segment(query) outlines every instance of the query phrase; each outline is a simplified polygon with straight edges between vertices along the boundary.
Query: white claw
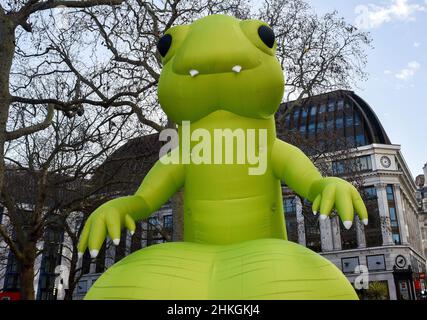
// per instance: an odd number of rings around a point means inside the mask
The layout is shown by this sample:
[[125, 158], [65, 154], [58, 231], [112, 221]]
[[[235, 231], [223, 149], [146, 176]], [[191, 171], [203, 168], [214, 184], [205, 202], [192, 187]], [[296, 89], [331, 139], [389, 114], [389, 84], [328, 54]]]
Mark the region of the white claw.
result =
[[114, 239], [113, 241], [114, 245], [117, 245], [115, 246], [119, 245], [120, 241], [120, 239]]
[[82, 258], [84, 253], [82, 252], [78, 252], [78, 259], [81, 259]]
[[326, 220], [327, 219], [327, 215], [325, 215], [321, 214], [320, 217], [321, 220]]
[[243, 68], [239, 65], [235, 65], [232, 69], [232, 71], [236, 73], [240, 73], [240, 72], [242, 69]]
[[344, 221], [343, 223], [344, 227], [348, 230], [350, 229], [352, 225], [352, 221]]
[[317, 211], [313, 211], [313, 214], [316, 215], [317, 215], [318, 212]]
[[199, 73], [199, 71], [194, 69], [191, 69], [189, 72], [189, 75], [190, 73], [191, 77], [194, 77], [198, 75]]
[[133, 236], [135, 232], [133, 229], [131, 232], [130, 230], [130, 234]]
[[365, 226], [368, 225], [368, 219], [363, 219], [362, 222]]
[[95, 250], [90, 250], [90, 255], [92, 258], [96, 258], [99, 252], [98, 250], [94, 249]]

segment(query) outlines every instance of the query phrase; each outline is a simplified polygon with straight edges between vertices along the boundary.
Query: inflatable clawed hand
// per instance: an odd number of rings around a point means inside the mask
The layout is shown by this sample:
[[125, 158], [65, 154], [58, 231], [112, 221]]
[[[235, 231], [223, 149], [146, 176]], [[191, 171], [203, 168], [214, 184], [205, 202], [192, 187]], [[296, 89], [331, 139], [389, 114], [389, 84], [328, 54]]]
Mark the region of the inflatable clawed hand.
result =
[[320, 211], [320, 218], [325, 219], [329, 216], [333, 208], [335, 208], [343, 223], [347, 230], [351, 228], [354, 216], [354, 212], [357, 212], [360, 220], [366, 225], [368, 224], [368, 217], [366, 208], [360, 195], [356, 188], [345, 180], [334, 177], [329, 177], [327, 178], [323, 178], [313, 183], [310, 189], [310, 198], [314, 200], [312, 206], [313, 213], [316, 214]]
[[121, 234], [121, 229], [125, 227], [133, 234], [136, 228], [135, 223], [136, 218], [134, 213], [144, 211], [144, 203], [143, 199], [137, 196], [130, 196], [112, 200], [102, 205], [91, 214], [87, 220], [82, 232], [78, 246], [78, 250], [80, 257], [88, 246], [89, 248], [92, 259], [96, 257], [106, 237], [107, 233], [115, 245], [119, 245]]

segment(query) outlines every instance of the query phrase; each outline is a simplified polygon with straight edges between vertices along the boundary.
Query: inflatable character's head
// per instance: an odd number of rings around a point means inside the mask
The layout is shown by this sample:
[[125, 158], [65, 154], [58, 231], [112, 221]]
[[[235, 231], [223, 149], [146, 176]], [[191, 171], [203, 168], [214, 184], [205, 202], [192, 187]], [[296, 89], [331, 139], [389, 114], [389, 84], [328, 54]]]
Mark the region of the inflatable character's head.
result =
[[160, 104], [169, 118], [178, 123], [185, 120], [190, 121], [196, 121], [217, 110], [225, 110], [246, 117], [263, 119], [271, 117], [276, 111], [282, 99], [284, 88], [284, 76], [280, 64], [275, 55], [277, 45], [273, 31], [266, 23], [256, 20], [240, 20], [230, 16], [222, 15], [213, 15], [202, 18], [190, 25], [177, 26], [169, 29], [159, 41], [158, 49], [163, 59], [163, 69], [159, 80], [158, 93]]

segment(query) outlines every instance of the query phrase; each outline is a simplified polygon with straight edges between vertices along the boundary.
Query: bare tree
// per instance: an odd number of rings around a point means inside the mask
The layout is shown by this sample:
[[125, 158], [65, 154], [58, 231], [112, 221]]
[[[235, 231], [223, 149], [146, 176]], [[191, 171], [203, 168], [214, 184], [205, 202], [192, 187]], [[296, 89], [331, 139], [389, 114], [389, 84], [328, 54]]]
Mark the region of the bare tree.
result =
[[370, 47], [372, 41], [369, 34], [361, 31], [340, 17], [336, 11], [321, 16], [315, 13], [305, 0], [265, 0], [258, 17], [270, 24], [275, 31], [278, 44], [277, 54], [285, 72], [286, 78], [286, 101], [295, 100], [294, 105], [300, 104], [302, 99], [317, 94], [339, 89], [348, 89], [354, 86], [358, 80], [364, 80], [367, 76], [365, 69], [367, 58], [365, 50]]
[[[11, 70], [15, 54], [17, 51], [26, 56], [25, 51], [19, 50], [20, 40], [22, 33], [21, 29], [30, 34], [34, 31], [32, 23], [29, 20], [46, 11], [61, 6], [71, 8], [86, 8], [103, 5], [121, 4], [123, 0], [95, 0], [73, 1], [47, 1], [29, 0], [27, 1], [9, 1], [0, 5], [0, 37], [2, 40], [2, 45], [0, 48], [0, 190], [3, 184], [4, 166], [4, 147], [6, 142], [45, 128], [50, 124], [52, 117], [52, 109], [54, 105], [51, 105], [44, 121], [31, 127], [21, 128], [11, 132], [7, 132], [7, 125], [9, 112], [11, 104], [15, 102], [33, 102], [41, 97], [32, 97], [29, 101], [10, 92], [11, 82]], [[29, 56], [36, 57], [40, 55], [39, 49], [34, 53], [30, 53]], [[78, 105], [74, 101], [67, 106], [74, 106]], [[32, 46], [26, 43], [27, 48]], [[63, 103], [55, 105], [55, 106], [63, 105]], [[48, 104], [42, 102], [40, 104]]]
[[[77, 211], [89, 213], [86, 207], [93, 207], [90, 203], [106, 201], [106, 196], [98, 191], [108, 185], [108, 180], [101, 186], [89, 182], [96, 169], [116, 147], [132, 137], [135, 131], [129, 130], [129, 114], [120, 112], [99, 113], [94, 110], [81, 116], [70, 119], [64, 114], [57, 114], [51, 126], [42, 132], [33, 133], [15, 141], [8, 147], [6, 156], [7, 166], [5, 180], [5, 187], [2, 192], [2, 201], [7, 210], [6, 214], [11, 228], [0, 227], [0, 233], [14, 255], [19, 265], [21, 291], [23, 299], [34, 299], [34, 264], [37, 256], [42, 253], [37, 244], [44, 239], [49, 230], [60, 222], [63, 230], [68, 214]], [[16, 117], [24, 122], [25, 112]], [[77, 251], [74, 250], [72, 259], [77, 261]], [[115, 123], [115, 130], [111, 130], [111, 123]]]
[[[156, 51], [157, 42], [164, 32], [173, 25], [190, 23], [206, 14], [225, 13], [241, 18], [255, 17], [267, 21], [275, 30], [279, 44], [278, 56], [287, 75], [287, 100], [296, 97], [298, 101], [311, 94], [336, 88], [347, 88], [356, 80], [365, 77], [364, 68], [366, 61], [364, 48], [370, 44], [369, 36], [357, 30], [333, 13], [320, 17], [302, 0], [286, 0], [265, 1], [259, 10], [249, 0], [228, 0], [216, 1], [204, 0], [138, 1], [29, 1], [10, 1], [0, 5], [0, 36], [4, 44], [0, 49], [0, 187], [2, 187], [5, 168], [4, 154], [9, 165], [14, 165], [12, 172], [24, 172], [33, 177], [37, 197], [31, 200], [34, 205], [29, 214], [20, 214], [18, 201], [13, 199], [14, 193], [8, 187], [2, 194], [15, 233], [15, 238], [4, 228], [0, 228], [0, 235], [22, 263], [23, 298], [33, 298], [30, 283], [34, 273], [34, 257], [38, 255], [36, 243], [42, 237], [47, 215], [59, 212], [66, 216], [77, 209], [89, 214], [95, 202], [101, 203], [113, 195], [106, 192], [97, 192], [96, 187], [80, 188], [105, 157], [129, 138], [120, 136], [125, 130], [120, 130], [121, 126], [129, 125], [131, 134], [139, 135], [161, 130], [165, 126], [173, 126], [160, 111], [155, 94], [161, 68], [160, 57]], [[179, 215], [182, 200], [178, 195], [174, 202], [175, 211], [174, 222], [175, 239], [182, 237], [182, 220]], [[65, 191], [74, 195], [70, 199], [84, 199], [70, 202], [53, 201], [52, 193]], [[65, 143], [61, 125], [79, 136]], [[117, 134], [116, 141], [98, 126], [107, 124], [111, 135]], [[21, 230], [23, 223], [30, 225], [29, 232]], [[47, 132], [37, 133], [44, 128]], [[116, 122], [122, 116], [126, 118]]]

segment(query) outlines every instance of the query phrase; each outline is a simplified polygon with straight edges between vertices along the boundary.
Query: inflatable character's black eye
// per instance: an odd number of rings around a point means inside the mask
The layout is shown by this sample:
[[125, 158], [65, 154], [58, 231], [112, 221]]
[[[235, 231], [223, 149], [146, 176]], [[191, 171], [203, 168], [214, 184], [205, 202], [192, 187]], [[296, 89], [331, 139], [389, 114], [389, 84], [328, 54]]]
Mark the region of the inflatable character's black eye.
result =
[[160, 38], [160, 39], [157, 45], [157, 48], [159, 52], [162, 57], [165, 57], [167, 53], [171, 46], [172, 42], [172, 36], [169, 34], [167, 34]]
[[270, 28], [264, 25], [261, 25], [258, 30], [258, 34], [261, 39], [269, 48], [273, 48], [275, 41], [275, 36], [274, 31]]

